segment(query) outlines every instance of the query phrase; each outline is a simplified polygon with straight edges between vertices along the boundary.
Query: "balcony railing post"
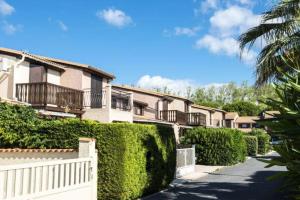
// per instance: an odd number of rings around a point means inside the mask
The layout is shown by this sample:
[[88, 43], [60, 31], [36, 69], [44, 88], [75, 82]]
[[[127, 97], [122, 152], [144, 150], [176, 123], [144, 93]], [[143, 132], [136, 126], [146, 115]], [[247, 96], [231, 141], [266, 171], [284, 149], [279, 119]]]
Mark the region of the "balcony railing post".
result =
[[44, 101], [43, 103], [45, 107], [47, 104], [47, 92], [48, 94], [47, 89], [48, 91], [47, 85], [48, 84], [44, 83], [43, 82], [42, 87], [44, 91], [44, 99], [43, 97]]

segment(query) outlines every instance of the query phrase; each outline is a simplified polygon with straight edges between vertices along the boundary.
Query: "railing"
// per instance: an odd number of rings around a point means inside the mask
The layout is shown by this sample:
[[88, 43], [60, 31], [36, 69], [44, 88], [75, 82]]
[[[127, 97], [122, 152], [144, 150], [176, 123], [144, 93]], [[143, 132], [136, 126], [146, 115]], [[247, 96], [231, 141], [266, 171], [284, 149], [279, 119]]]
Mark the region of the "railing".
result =
[[133, 105], [131, 103], [131, 94], [127, 92], [119, 90], [113, 89], [112, 90], [112, 97], [111, 107], [114, 109], [118, 109], [124, 111], [131, 111]]
[[103, 91], [96, 92], [92, 92], [91, 89], [84, 89], [84, 100], [83, 105], [84, 107], [97, 108], [101, 108], [106, 106], [106, 90], [104, 89], [101, 90]]
[[206, 115], [202, 113], [187, 113], [188, 117], [188, 121], [187, 124], [193, 126], [206, 126]]
[[205, 126], [206, 124], [206, 115], [201, 113], [186, 113], [181, 111], [175, 110], [162, 110], [164, 111], [160, 111], [160, 117], [159, 119], [169, 122], [173, 123], [177, 123], [181, 125], [200, 126], [200, 125]]
[[166, 121], [173, 123], [177, 123], [183, 125], [187, 123], [187, 117], [186, 113], [176, 110], [162, 110], [164, 111], [160, 111], [160, 119]]
[[49, 83], [45, 82], [41, 82], [39, 83], [30, 83], [16, 84], [16, 97], [19, 101], [29, 103], [33, 106], [41, 106], [54, 105], [58, 107], [64, 108], [68, 107], [72, 110], [81, 110], [83, 107], [83, 91], [69, 88]]
[[0, 167], [0, 199], [8, 200], [9, 199], [30, 199], [39, 195], [48, 195], [70, 190], [72, 189], [91, 185], [92, 173], [92, 162], [91, 158], [76, 158], [78, 159], [61, 160], [57, 161], [41, 162], [12, 165]]

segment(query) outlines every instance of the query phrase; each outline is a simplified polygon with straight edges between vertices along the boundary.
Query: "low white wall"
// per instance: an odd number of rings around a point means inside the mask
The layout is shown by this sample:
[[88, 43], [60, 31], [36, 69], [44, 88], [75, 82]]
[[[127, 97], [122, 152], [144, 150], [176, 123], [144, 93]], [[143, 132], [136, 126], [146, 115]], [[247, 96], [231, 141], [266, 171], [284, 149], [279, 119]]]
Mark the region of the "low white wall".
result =
[[[7, 200], [60, 200], [80, 200], [84, 199], [89, 200], [97, 200], [97, 152], [95, 148], [95, 140], [88, 138], [80, 138], [78, 151], [62, 149], [46, 149], [42, 150], [22, 149], [6, 149], [7, 153], [4, 149], [0, 149], [0, 154], [2, 161], [10, 162], [12, 164], [6, 165], [0, 164], [0, 199]], [[32, 162], [26, 162], [30, 160]]]
[[26, 152], [22, 151], [18, 152], [3, 152], [3, 150], [0, 150], [0, 165], [6, 165], [19, 164], [36, 162], [54, 160], [58, 160], [71, 159], [78, 158], [78, 153], [77, 151], [69, 152], [46, 152], [42, 150], [36, 150], [36, 152]]
[[51, 192], [53, 193], [46, 194], [39, 196], [31, 198], [33, 200], [91, 200], [92, 198], [92, 193], [90, 185], [89, 185], [85, 187], [83, 187], [70, 189], [67, 191], [62, 191], [64, 190], [59, 191]]

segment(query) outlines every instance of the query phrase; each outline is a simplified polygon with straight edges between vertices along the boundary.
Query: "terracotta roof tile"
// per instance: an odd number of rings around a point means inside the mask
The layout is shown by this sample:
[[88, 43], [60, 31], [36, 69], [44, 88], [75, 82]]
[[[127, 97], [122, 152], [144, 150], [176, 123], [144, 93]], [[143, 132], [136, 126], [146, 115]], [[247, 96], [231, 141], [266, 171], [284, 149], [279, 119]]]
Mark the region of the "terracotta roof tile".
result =
[[0, 149], [0, 153], [60, 153], [75, 152], [78, 150], [74, 149], [25, 149], [13, 148], [9, 148], [7, 149]]
[[240, 116], [242, 117], [238, 117], [236, 121], [236, 123], [256, 123], [255, 119], [256, 120], [259, 120], [259, 117], [257, 116]]
[[226, 112], [225, 119], [233, 120], [237, 117], [239, 116], [237, 112], [228, 112], [227, 114]]

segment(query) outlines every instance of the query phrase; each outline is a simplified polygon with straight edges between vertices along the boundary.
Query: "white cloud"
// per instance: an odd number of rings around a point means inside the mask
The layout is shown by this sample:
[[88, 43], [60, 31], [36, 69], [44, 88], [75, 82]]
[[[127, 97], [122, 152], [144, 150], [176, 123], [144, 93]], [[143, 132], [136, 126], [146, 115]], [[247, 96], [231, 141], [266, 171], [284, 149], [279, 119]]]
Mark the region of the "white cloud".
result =
[[136, 85], [139, 87], [147, 89], [162, 89], [166, 88], [171, 91], [171, 92], [176, 94], [185, 96], [187, 92], [187, 88], [189, 88], [190, 87], [193, 91], [197, 86], [193, 81], [184, 79], [171, 79], [160, 76], [156, 76], [144, 75], [138, 81]]
[[6, 21], [3, 21], [2, 24], [2, 30], [3, 30], [5, 34], [10, 35], [12, 35], [19, 31], [21, 31], [22, 27], [21, 25], [17, 25], [11, 24]]
[[252, 5], [255, 3], [251, 0], [237, 0], [238, 2], [244, 5]]
[[201, 28], [197, 26], [195, 27], [190, 27], [192, 28], [184, 27], [176, 27], [172, 30], [164, 29], [163, 31], [163, 35], [167, 37], [174, 36], [172, 35], [177, 36], [186, 36], [190, 37], [195, 36], [200, 29]]
[[[240, 56], [240, 53], [239, 44], [237, 40], [231, 37], [221, 38], [216, 37], [211, 35], [206, 35], [197, 41], [196, 42], [196, 48], [206, 48], [211, 52], [215, 54], [224, 54], [230, 56]], [[249, 64], [254, 63], [256, 55], [255, 51], [250, 50], [249, 52], [243, 52], [243, 53], [241, 57], [244, 62], [249, 63]]]
[[202, 2], [201, 5], [201, 12], [206, 12], [211, 9], [216, 9], [218, 8], [219, 0], [206, 0]]
[[261, 18], [259, 15], [255, 15], [251, 10], [243, 7], [237, 6], [232, 6], [225, 9], [216, 11], [212, 17], [210, 18], [210, 22], [213, 30], [218, 32], [222, 36], [229, 36], [235, 34], [239, 34], [245, 31], [251, 27], [255, 26], [259, 24]]
[[130, 16], [126, 15], [126, 13], [120, 10], [111, 8], [109, 9], [105, 9], [96, 13], [96, 16], [100, 19], [104, 20], [105, 22], [109, 24], [120, 28], [130, 24], [132, 23], [132, 20]]
[[228, 84], [226, 83], [212, 83], [201, 85], [192, 80], [184, 79], [172, 79], [160, 76], [155, 76], [145, 75], [141, 77], [140, 78], [135, 86], [146, 89], [159, 89], [163, 92], [165, 88], [173, 94], [185, 97], [187, 97], [189, 91], [191, 95], [197, 88], [201, 87], [202, 88], [208, 88], [214, 86], [215, 88], [219, 88], [222, 86]]
[[14, 7], [9, 4], [4, 0], [0, 0], [0, 14], [3, 15], [10, 15], [15, 11]]
[[68, 31], [68, 27], [67, 26], [63, 21], [60, 20], [58, 21], [57, 22], [61, 30], [65, 32]]
[[197, 32], [198, 32], [200, 28], [198, 27], [186, 28], [188, 27], [175, 27], [174, 30], [174, 34], [178, 36], [182, 35], [191, 36], [195, 36]]

